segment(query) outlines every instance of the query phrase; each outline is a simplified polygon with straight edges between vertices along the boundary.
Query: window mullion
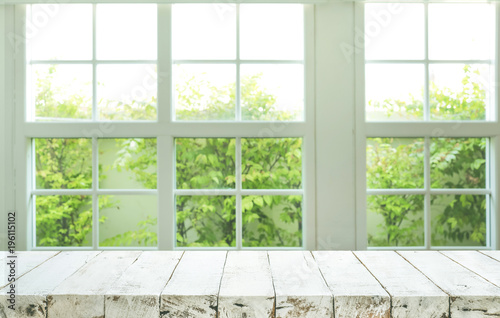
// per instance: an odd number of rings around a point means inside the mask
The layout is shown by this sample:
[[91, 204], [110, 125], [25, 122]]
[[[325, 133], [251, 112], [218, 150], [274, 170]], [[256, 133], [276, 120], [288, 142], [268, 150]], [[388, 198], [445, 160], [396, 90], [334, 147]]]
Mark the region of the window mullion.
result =
[[236, 141], [235, 154], [235, 166], [236, 164], [235, 170], [236, 174], [235, 178], [236, 188], [236, 214], [235, 218], [236, 224], [236, 248], [241, 250], [242, 246], [242, 194], [241, 196], [242, 183], [241, 152], [241, 138], [236, 138], [235, 143]]
[[96, 45], [97, 42], [96, 37], [96, 30], [97, 24], [96, 20], [97, 16], [96, 14], [97, 10], [97, 5], [93, 3], [92, 8], [93, 12], [92, 17], [92, 67], [92, 77], [93, 75], [92, 84], [92, 121], [95, 121], [99, 119], [97, 112], [97, 73], [96, 54], [97, 50]]
[[428, 7], [428, 3], [424, 3], [424, 20], [425, 18], [424, 27], [424, 35], [425, 41], [424, 45], [425, 63], [424, 67], [425, 71], [424, 88], [424, 120], [430, 120], [430, 95], [429, 64], [429, 35], [428, 31], [429, 31]]
[[235, 109], [235, 117], [236, 121], [240, 121], [242, 117], [241, 114], [241, 103], [240, 72], [241, 66], [240, 68], [241, 63], [240, 58], [240, 6], [238, 3], [236, 6], [236, 90], [235, 95], [236, 93], [235, 102], [236, 102]]
[[430, 249], [431, 245], [431, 194], [430, 161], [430, 138], [426, 137], [424, 144], [424, 187], [425, 191], [424, 206], [424, 233], [425, 237], [424, 242], [426, 249]]

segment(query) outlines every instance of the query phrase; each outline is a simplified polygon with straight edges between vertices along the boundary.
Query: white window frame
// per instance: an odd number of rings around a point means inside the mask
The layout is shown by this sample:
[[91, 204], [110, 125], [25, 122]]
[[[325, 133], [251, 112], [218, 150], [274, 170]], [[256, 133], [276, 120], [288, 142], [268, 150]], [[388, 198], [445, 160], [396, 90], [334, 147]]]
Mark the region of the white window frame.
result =
[[[303, 204], [303, 246], [299, 248], [275, 247], [249, 248], [241, 247], [241, 209], [237, 215], [236, 221], [239, 246], [223, 249], [315, 249], [315, 221], [316, 217], [315, 200], [315, 137], [314, 120], [315, 116], [314, 97], [314, 5], [304, 4], [304, 26], [305, 50], [304, 54], [305, 78], [305, 96], [304, 121], [296, 122], [192, 122], [173, 121], [171, 85], [172, 80], [171, 37], [171, 4], [158, 4], [158, 56], [157, 65], [159, 77], [158, 86], [158, 120], [153, 122], [108, 122], [104, 121], [65, 123], [30, 122], [25, 120], [28, 111], [26, 97], [26, 72], [25, 43], [21, 40], [16, 42], [17, 52], [12, 48], [6, 48], [6, 61], [12, 61], [13, 68], [6, 70], [6, 78], [15, 78], [15, 93], [7, 94], [6, 100], [15, 101], [15, 139], [14, 154], [15, 158], [27, 158], [15, 161], [15, 202], [9, 202], [9, 206], [15, 206], [18, 216], [17, 225], [20, 236], [17, 241], [19, 249], [38, 250], [49, 250], [76, 249], [81, 250], [98, 249], [98, 219], [96, 199], [93, 199], [93, 247], [34, 247], [34, 228], [35, 220], [31, 207], [31, 200], [33, 177], [29, 172], [33, 155], [31, 147], [33, 138], [93, 138], [93, 189], [81, 191], [91, 194], [124, 194], [128, 191], [97, 190], [97, 138], [117, 138], [142, 137], [157, 138], [157, 153], [158, 183], [157, 190], [133, 190], [134, 194], [147, 192], [158, 195], [158, 246], [152, 249], [167, 250], [195, 249], [176, 247], [175, 200], [175, 194], [183, 193], [187, 190], [175, 190], [175, 138], [219, 137], [234, 138], [249, 138], [270, 137], [274, 138], [295, 137], [303, 139], [303, 189], [298, 191], [304, 193]], [[7, 33], [21, 35], [25, 34], [26, 5], [7, 5], [6, 10], [6, 20]], [[286, 194], [297, 191], [277, 190], [261, 190], [268, 194]], [[236, 195], [257, 193], [257, 190], [241, 190], [241, 186], [235, 190]], [[33, 194], [60, 194], [65, 191], [37, 190]], [[140, 248], [114, 247], [110, 249], [148, 249]], [[12, 53], [12, 60], [7, 59]], [[218, 248], [207, 248], [213, 250]]]
[[[489, 121], [474, 122], [470, 121], [415, 121], [409, 122], [365, 121], [365, 68], [364, 41], [360, 47], [356, 59], [356, 187], [357, 205], [356, 209], [358, 249], [388, 250], [405, 249], [414, 250], [425, 249], [440, 250], [447, 249], [451, 250], [462, 249], [496, 249], [500, 245], [498, 236], [499, 224], [499, 210], [498, 199], [500, 195], [499, 183], [500, 179], [499, 159], [500, 153], [500, 124], [499, 120], [500, 108], [499, 102], [500, 94], [498, 85], [500, 53], [500, 6], [497, 2], [496, 7], [496, 14], [495, 55], [493, 80], [496, 84], [495, 102], [492, 106]], [[366, 182], [366, 139], [375, 137], [392, 137], [397, 138], [412, 137], [425, 139], [424, 182], [424, 189], [414, 190], [367, 189]], [[367, 196], [381, 194], [411, 194], [425, 194], [424, 215], [425, 245], [421, 247], [367, 247]], [[489, 165], [486, 165], [486, 190], [477, 189], [461, 189], [457, 190], [431, 189], [430, 184], [430, 170], [429, 153], [430, 139], [439, 137], [481, 137], [491, 139], [486, 154]], [[431, 246], [431, 239], [430, 194], [461, 194], [484, 194], [490, 196], [486, 212], [486, 225], [487, 229], [486, 246], [482, 247], [452, 246], [441, 247], [437, 246]], [[357, 2], [355, 10], [355, 25], [357, 30], [364, 30], [365, 5]], [[428, 2], [424, 2], [425, 10], [425, 32], [426, 50], [424, 62], [427, 70], [429, 65], [428, 52], [428, 23], [427, 14]], [[429, 119], [428, 107], [424, 107], [424, 119]], [[428, 95], [424, 104], [428, 104]], [[426, 70], [426, 86], [428, 81]], [[382, 3], [387, 1], [378, 1]]]

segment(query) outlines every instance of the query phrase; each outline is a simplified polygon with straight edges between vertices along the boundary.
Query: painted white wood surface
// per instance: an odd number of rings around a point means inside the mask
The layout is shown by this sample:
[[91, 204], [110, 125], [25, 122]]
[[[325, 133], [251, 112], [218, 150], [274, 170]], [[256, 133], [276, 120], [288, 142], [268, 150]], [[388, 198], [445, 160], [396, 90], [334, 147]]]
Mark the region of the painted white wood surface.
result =
[[497, 260], [500, 261], [500, 251], [478, 251], [481, 253]]
[[331, 252], [323, 251], [313, 252], [316, 261], [334, 297], [335, 313], [335, 318], [346, 318], [350, 317], [354, 318], [371, 317], [390, 318], [390, 297], [378, 282], [350, 251], [339, 251]]
[[16, 252], [14, 255], [18, 257], [14, 258], [10, 258], [11, 254], [6, 253], [4, 256], [5, 258], [2, 262], [2, 273], [0, 283], [0, 288], [5, 287], [8, 283], [8, 277], [10, 269], [10, 265], [8, 264], [11, 260], [15, 260], [15, 269], [16, 273], [15, 275], [16, 279], [21, 278], [25, 274], [54, 256], [60, 252], [54, 251], [34, 251], [32, 252]]
[[457, 317], [472, 318], [500, 316], [500, 288], [496, 286], [442, 254], [436, 251], [401, 251], [400, 254], [450, 296], [450, 314], [452, 318]]
[[478, 252], [462, 251], [444, 251], [441, 253], [450, 258], [461, 265], [477, 274], [490, 282], [494, 284], [498, 287], [500, 287], [500, 262], [486, 255], [482, 254]]
[[333, 318], [333, 297], [321, 274], [315, 261], [310, 252], [288, 251], [268, 251], [270, 265], [276, 297], [276, 318], [293, 318], [297, 317], [312, 318]]
[[209, 318], [217, 318], [218, 295], [222, 276], [226, 259], [227, 252], [223, 251], [189, 251], [184, 254], [173, 274], [170, 280], [161, 294], [160, 311], [162, 318], [190, 317]]
[[111, 287], [106, 293], [105, 302], [105, 318], [157, 318], [160, 314], [160, 294], [168, 282], [183, 253], [179, 251], [148, 251], [142, 253], [139, 257], [123, 274]]
[[354, 253], [363, 264], [382, 285], [391, 296], [392, 300], [392, 318], [399, 318], [405, 317], [409, 318], [419, 318], [423, 317], [436, 318], [449, 317], [449, 296], [397, 253], [392, 251], [356, 251]]
[[83, 266], [90, 260], [100, 253], [96, 251], [87, 251], [75, 252], [67, 251], [58, 254], [36, 267], [16, 281], [15, 286], [15, 310], [9, 309], [10, 290], [9, 286], [4, 287], [0, 292], [0, 317], [11, 318], [38, 317], [41, 318], [46, 318], [47, 295], [68, 277], [74, 273]]
[[[103, 318], [105, 313], [104, 302], [104, 296], [109, 288], [120, 278], [125, 271], [139, 256], [142, 252], [130, 251], [105, 251], [94, 258], [74, 274], [69, 277], [51, 292], [47, 298], [48, 302], [47, 311], [49, 318]], [[70, 317], [67, 313], [71, 313]]]
[[219, 295], [218, 313], [220, 318], [261, 318], [274, 317], [274, 308], [275, 296], [267, 253], [264, 251], [229, 251], [227, 257], [221, 284]]

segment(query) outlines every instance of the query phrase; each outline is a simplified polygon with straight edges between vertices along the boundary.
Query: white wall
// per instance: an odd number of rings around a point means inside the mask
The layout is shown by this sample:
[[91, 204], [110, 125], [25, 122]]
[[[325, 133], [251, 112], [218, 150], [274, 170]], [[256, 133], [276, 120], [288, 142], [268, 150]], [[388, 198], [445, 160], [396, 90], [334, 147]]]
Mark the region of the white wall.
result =
[[5, 126], [5, 111], [6, 107], [5, 102], [5, 58], [4, 54], [5, 50], [5, 6], [0, 5], [0, 126], [0, 199], [0, 250], [5, 250], [6, 246], [5, 238], [6, 236], [6, 225], [5, 223], [6, 217], [5, 213], [7, 209], [6, 196], [6, 182], [5, 177], [6, 159], [5, 155], [7, 151], [5, 142], [7, 134], [4, 130]]

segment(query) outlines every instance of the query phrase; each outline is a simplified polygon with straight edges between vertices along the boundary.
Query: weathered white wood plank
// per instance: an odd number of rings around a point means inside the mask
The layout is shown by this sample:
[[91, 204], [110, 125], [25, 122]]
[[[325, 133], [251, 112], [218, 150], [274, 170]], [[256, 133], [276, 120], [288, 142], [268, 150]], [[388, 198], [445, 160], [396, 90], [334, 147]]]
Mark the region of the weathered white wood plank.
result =
[[392, 298], [392, 318], [419, 318], [423, 317], [436, 318], [443, 318], [449, 316], [449, 296], [445, 293], [414, 267], [398, 254], [392, 251], [363, 251], [354, 253], [364, 265], [382, 285]]
[[189, 251], [184, 254], [167, 285], [161, 295], [160, 310], [161, 318], [175, 318], [179, 317], [188, 318], [213, 318], [217, 317], [218, 295], [227, 252], [223, 251]]
[[220, 318], [233, 318], [237, 317], [254, 318], [261, 318], [274, 317], [274, 308], [275, 296], [269, 264], [266, 251], [229, 251], [227, 257], [219, 294], [218, 312]]
[[315, 261], [310, 252], [296, 251], [270, 251], [268, 254], [276, 297], [276, 318], [282, 318], [289, 317], [320, 318], [333, 317], [333, 297], [321, 274]]
[[500, 251], [496, 250], [495, 251], [491, 251], [481, 250], [483, 251], [478, 251], [481, 253], [497, 260], [500, 261]]
[[500, 288], [494, 285], [440, 253], [432, 251], [423, 251], [417, 252], [405, 251], [397, 252], [421, 271], [438, 286], [450, 295], [450, 314], [452, 318], [457, 317], [472, 318], [500, 316]]
[[16, 281], [15, 286], [15, 311], [7, 307], [13, 303], [9, 302], [11, 289], [8, 285], [0, 291], [0, 317], [15, 318], [33, 317], [46, 318], [46, 307], [47, 303], [46, 298], [48, 294], [68, 277], [75, 272], [91, 259], [100, 253], [95, 251], [68, 252], [62, 252], [46, 261], [29, 272]]
[[[1, 276], [0, 284], [0, 288], [4, 287], [9, 283], [8, 280], [11, 268], [11, 267], [15, 268], [15, 275], [16, 279], [18, 279], [31, 270], [54, 256], [60, 252], [57, 251], [32, 251], [28, 252], [17, 252], [14, 254], [17, 258], [11, 258], [12, 254], [6, 253], [5, 258], [2, 262], [2, 264], [5, 264], [5, 275]], [[14, 261], [15, 265], [12, 264]]]
[[127, 268], [137, 259], [141, 252], [129, 251], [106, 251], [91, 260], [52, 291], [47, 298], [48, 303], [47, 310], [48, 317], [53, 318], [67, 318], [69, 312], [72, 318], [103, 318], [105, 314], [104, 301], [104, 295], [113, 283], [117, 281]]
[[105, 318], [158, 318], [160, 314], [160, 294], [169, 280], [183, 253], [177, 252], [149, 251], [151, 252], [143, 252], [137, 260], [124, 273], [112, 286], [106, 293], [105, 304]]
[[452, 259], [456, 262], [479, 275], [494, 284], [498, 287], [500, 287], [500, 262], [486, 255], [482, 254], [478, 252], [470, 251], [443, 251], [441, 253]]
[[335, 318], [358, 318], [371, 317], [390, 318], [390, 298], [388, 294], [377, 281], [350, 251], [318, 251], [313, 254], [334, 298], [335, 312]]

